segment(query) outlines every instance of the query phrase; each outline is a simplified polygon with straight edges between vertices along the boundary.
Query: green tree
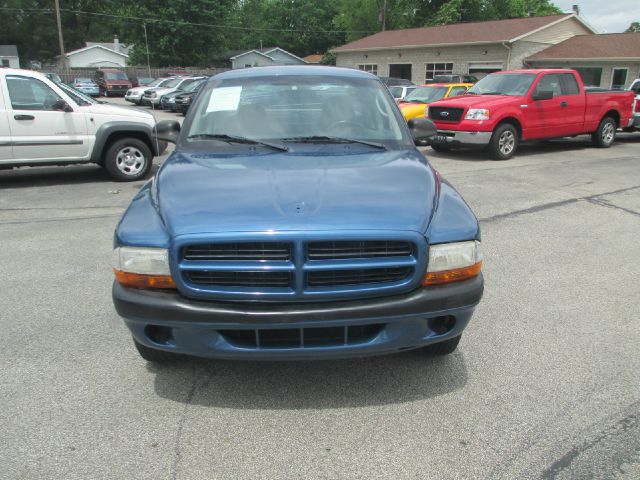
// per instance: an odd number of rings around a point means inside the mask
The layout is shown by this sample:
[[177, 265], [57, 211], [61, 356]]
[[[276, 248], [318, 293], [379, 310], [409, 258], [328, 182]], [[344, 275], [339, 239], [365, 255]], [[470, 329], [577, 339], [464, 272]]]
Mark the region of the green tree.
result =
[[632, 22], [626, 32], [640, 32], [640, 22]]

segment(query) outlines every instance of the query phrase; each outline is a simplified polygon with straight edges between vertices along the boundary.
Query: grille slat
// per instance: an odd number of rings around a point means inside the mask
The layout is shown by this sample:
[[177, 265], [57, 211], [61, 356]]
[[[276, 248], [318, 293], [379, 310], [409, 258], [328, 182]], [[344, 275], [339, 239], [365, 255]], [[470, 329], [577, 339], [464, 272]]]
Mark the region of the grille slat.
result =
[[316, 327], [289, 329], [251, 329], [221, 330], [217, 332], [224, 337], [226, 341], [237, 347], [256, 349], [284, 349], [355, 345], [372, 341], [385, 327], [384, 323], [367, 325], [328, 327]]
[[391, 268], [368, 268], [344, 270], [330, 270], [316, 271], [307, 273], [307, 284], [313, 287], [330, 286], [358, 285], [391, 282], [396, 282], [405, 279], [413, 270], [409, 267], [393, 267]]
[[188, 279], [193, 283], [201, 285], [222, 286], [257, 287], [290, 287], [292, 280], [291, 272], [265, 271], [244, 271], [240, 272], [236, 271], [189, 271], [187, 274]]
[[429, 118], [435, 121], [444, 122], [458, 122], [461, 120], [464, 109], [460, 108], [442, 107], [438, 107], [434, 106], [429, 108]]
[[373, 258], [403, 256], [408, 256], [412, 254], [412, 246], [409, 242], [395, 241], [330, 241], [328, 242], [312, 242], [308, 244], [307, 251], [307, 259], [312, 260], [342, 259], [365, 258]]
[[222, 260], [226, 260], [230, 261], [237, 260], [285, 261], [290, 259], [291, 255], [291, 244], [283, 242], [234, 242], [232, 243], [216, 243], [193, 245], [184, 248], [183, 257], [186, 260], [207, 260], [211, 261]]

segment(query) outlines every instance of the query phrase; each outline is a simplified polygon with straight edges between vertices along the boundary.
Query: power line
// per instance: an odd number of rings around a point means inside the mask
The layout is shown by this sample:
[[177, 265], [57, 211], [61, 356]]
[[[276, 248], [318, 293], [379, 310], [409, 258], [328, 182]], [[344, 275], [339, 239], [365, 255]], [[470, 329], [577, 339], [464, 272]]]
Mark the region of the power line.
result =
[[[138, 17], [126, 15], [119, 15], [68, 9], [60, 9], [61, 12], [69, 13], [79, 15], [93, 16], [114, 18], [124, 20], [132, 20], [142, 22], [164, 24], [170, 24], [180, 26], [188, 26], [214, 28], [234, 30], [273, 32], [317, 33], [322, 34], [342, 33], [347, 34], [373, 33], [369, 30], [323, 30], [289, 29], [257, 28], [228, 25], [200, 23], [144, 17]], [[0, 7], [0, 10], [5, 11], [30, 12], [48, 14], [56, 13], [50, 9], [33, 9], [10, 7]]]

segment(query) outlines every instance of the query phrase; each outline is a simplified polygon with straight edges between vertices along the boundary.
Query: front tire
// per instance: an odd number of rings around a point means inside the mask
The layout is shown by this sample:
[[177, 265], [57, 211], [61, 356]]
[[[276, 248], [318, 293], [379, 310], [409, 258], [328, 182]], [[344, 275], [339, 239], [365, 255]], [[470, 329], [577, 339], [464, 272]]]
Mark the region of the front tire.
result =
[[597, 130], [592, 135], [592, 141], [594, 145], [598, 148], [607, 148], [611, 146], [615, 141], [617, 125], [615, 120], [611, 117], [605, 117], [600, 123]]
[[517, 150], [519, 142], [518, 133], [515, 127], [511, 124], [505, 123], [506, 124], [499, 125], [493, 133], [488, 146], [488, 150], [493, 160], [510, 160]]
[[452, 353], [456, 350], [459, 343], [461, 339], [461, 335], [457, 336], [448, 340], [424, 347], [423, 352], [429, 355], [441, 356], [448, 355]]
[[116, 141], [109, 147], [106, 153], [104, 163], [105, 167], [109, 173], [115, 180], [124, 182], [135, 181], [145, 178], [149, 173], [152, 166], [153, 156], [151, 151], [147, 145], [141, 140], [133, 138], [124, 138]]
[[446, 145], [434, 144], [430, 144], [430, 146], [433, 150], [437, 152], [442, 153], [450, 152], [452, 149], [450, 146]]
[[158, 363], [165, 364], [174, 363], [182, 358], [181, 356], [175, 353], [150, 348], [144, 345], [133, 339], [135, 347], [142, 358], [147, 361], [151, 363]]

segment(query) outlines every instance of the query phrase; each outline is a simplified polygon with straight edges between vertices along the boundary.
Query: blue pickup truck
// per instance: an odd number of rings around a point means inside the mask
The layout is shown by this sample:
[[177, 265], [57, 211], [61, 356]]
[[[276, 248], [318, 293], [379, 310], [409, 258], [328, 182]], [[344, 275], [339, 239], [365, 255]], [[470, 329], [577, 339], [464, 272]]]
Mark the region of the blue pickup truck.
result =
[[385, 86], [372, 74], [350, 69], [293, 66], [253, 68], [228, 72], [212, 77], [200, 92], [184, 122], [164, 121], [154, 127], [157, 138], [177, 145], [155, 176], [136, 194], [115, 231], [113, 302], [130, 331], [140, 355], [149, 362], [167, 362], [182, 354], [214, 358], [269, 360], [296, 359], [330, 359], [385, 354], [420, 348], [433, 355], [453, 353], [483, 293], [479, 227], [476, 217], [455, 189], [436, 172], [414, 145], [435, 134], [435, 125], [423, 117], [406, 123]]

